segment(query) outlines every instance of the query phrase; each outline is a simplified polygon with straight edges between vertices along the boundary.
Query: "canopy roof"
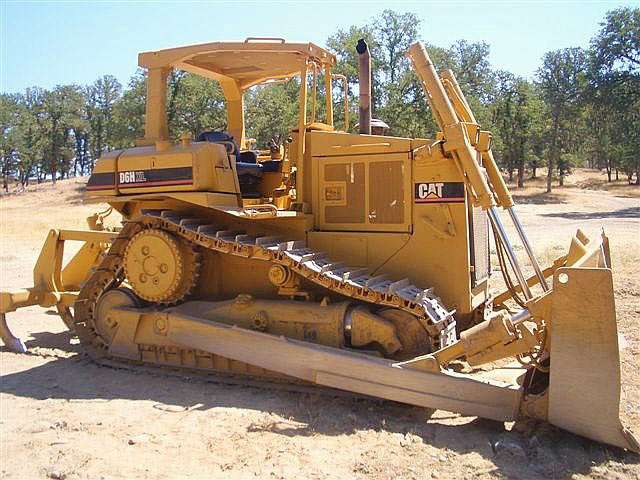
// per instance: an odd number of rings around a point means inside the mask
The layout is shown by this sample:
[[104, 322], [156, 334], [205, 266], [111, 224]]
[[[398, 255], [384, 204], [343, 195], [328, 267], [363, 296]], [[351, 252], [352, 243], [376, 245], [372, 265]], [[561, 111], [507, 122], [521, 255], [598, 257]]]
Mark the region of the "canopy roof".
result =
[[138, 60], [139, 66], [150, 69], [155, 68], [176, 68], [226, 83], [232, 79], [241, 91], [271, 79], [287, 78], [299, 74], [306, 62], [313, 62], [320, 65], [334, 65], [336, 60], [334, 55], [312, 43], [286, 43], [284, 39], [249, 38], [242, 42], [216, 42], [141, 53]]

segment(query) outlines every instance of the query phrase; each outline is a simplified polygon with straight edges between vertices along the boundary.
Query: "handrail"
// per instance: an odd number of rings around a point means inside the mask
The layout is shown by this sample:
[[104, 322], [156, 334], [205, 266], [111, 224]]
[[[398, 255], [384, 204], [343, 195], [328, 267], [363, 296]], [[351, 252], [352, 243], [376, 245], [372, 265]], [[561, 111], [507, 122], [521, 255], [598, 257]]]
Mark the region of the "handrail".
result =
[[375, 147], [391, 147], [391, 144], [387, 142], [383, 142], [379, 143], [365, 143], [361, 144], [339, 145], [334, 145], [330, 148], [337, 149], [352, 148]]
[[311, 123], [314, 123], [316, 121], [317, 103], [317, 95], [318, 67], [316, 63], [312, 61], [312, 92], [311, 97], [312, 101], [311, 110]]
[[278, 211], [276, 206], [271, 204], [256, 204], [254, 205], [248, 205], [244, 207], [242, 211], [245, 215], [249, 217], [266, 216], [277, 216]]
[[337, 79], [342, 79], [343, 83], [344, 97], [344, 131], [348, 133], [349, 125], [349, 116], [348, 93], [348, 80], [346, 76], [341, 74], [332, 74], [331, 77]]
[[282, 44], [286, 42], [284, 38], [278, 37], [247, 37], [244, 41], [244, 43], [248, 43], [255, 42], [255, 43], [262, 42], [278, 42]]

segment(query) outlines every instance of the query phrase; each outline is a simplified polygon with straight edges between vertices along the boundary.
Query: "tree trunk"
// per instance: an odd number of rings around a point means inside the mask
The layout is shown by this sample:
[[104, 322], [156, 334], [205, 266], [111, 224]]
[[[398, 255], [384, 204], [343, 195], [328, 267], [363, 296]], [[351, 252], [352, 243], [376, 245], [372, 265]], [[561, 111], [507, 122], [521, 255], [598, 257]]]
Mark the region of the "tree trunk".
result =
[[2, 168], [3, 184], [3, 188], [5, 192], [8, 192], [8, 188], [7, 167], [7, 162], [6, 158], [3, 154], [1, 158], [2, 162]]
[[525, 160], [526, 152], [526, 148], [525, 141], [523, 136], [520, 137], [518, 152], [517, 157], [517, 185], [520, 189], [524, 187], [524, 181], [526, 158]]
[[608, 182], [612, 182], [613, 168], [614, 168], [612, 159], [608, 156], [605, 160]]
[[555, 112], [553, 115], [553, 121], [552, 138], [550, 151], [548, 157], [548, 168], [546, 186], [546, 193], [551, 193], [552, 189], [552, 181], [553, 173], [555, 169], [559, 155], [558, 149], [559, 133], [560, 126], [559, 123], [559, 113]]
[[560, 187], [564, 186], [564, 178], [566, 173], [563, 162], [557, 162], [559, 163], [558, 168], [558, 183]]
[[83, 175], [87, 173], [87, 171], [90, 173], [92, 169], [90, 164], [89, 163], [88, 158], [89, 160], [88, 139], [88, 135], [86, 132], [83, 136], [83, 154], [82, 173]]
[[550, 153], [548, 157], [547, 166], [548, 172], [547, 170], [546, 187], [546, 193], [551, 193], [552, 189], [552, 181], [553, 173], [555, 169], [555, 145], [556, 139], [552, 143], [552, 148]]
[[520, 189], [524, 187], [524, 175], [525, 171], [523, 162], [521, 163], [518, 168], [517, 185]]

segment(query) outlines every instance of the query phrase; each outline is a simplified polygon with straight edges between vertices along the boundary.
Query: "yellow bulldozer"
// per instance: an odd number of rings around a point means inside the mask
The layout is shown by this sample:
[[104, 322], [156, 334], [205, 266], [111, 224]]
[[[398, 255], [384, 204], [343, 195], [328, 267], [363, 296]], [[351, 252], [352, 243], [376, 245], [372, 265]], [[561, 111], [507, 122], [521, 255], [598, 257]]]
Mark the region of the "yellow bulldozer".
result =
[[[370, 58], [366, 42], [359, 41], [359, 134], [348, 133], [349, 111], [345, 86], [344, 121], [334, 124], [334, 84], [347, 80], [331, 72], [337, 61], [332, 53], [311, 43], [289, 43], [281, 39], [250, 38], [242, 42], [208, 43], [139, 54], [139, 65], [147, 71], [145, 135], [135, 147], [109, 152], [98, 160], [86, 186], [86, 201], [109, 205], [124, 217], [121, 228], [104, 229], [102, 215], [94, 215], [87, 231], [51, 230], [34, 269], [34, 287], [0, 294], [0, 333], [7, 348], [25, 352], [24, 343], [10, 332], [5, 314], [30, 305], [55, 308], [92, 358], [102, 361], [181, 367], [281, 382], [314, 384], [400, 402], [503, 421], [527, 417], [544, 420], [582, 436], [630, 450], [640, 451], [639, 442], [619, 421], [620, 365], [608, 238], [589, 239], [578, 230], [566, 253], [545, 270], [538, 265], [491, 151], [491, 133], [480, 128], [451, 70], [438, 74], [424, 47], [417, 42], [406, 52], [424, 89], [439, 130], [433, 140], [372, 135]], [[227, 129], [203, 132], [196, 138], [167, 131], [167, 77], [174, 68], [218, 81], [226, 98]], [[297, 78], [299, 93], [298, 123], [282, 146], [257, 151], [245, 133], [242, 95], [251, 87]], [[490, 241], [492, 237], [506, 286], [503, 293], [491, 293]], [[501, 216], [513, 223], [532, 275], [525, 275]], [[76, 254], [63, 266], [64, 244], [68, 241], [81, 242]]]

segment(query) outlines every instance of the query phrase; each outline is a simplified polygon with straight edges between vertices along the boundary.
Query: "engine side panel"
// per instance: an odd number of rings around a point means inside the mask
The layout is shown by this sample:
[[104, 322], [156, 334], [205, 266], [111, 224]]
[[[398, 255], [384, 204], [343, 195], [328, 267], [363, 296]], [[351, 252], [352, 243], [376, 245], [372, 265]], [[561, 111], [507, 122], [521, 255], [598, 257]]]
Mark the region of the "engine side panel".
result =
[[167, 144], [163, 145], [145, 146], [110, 152], [98, 160], [87, 186], [87, 196], [106, 196], [164, 192], [191, 191], [229, 193], [236, 194], [238, 190], [237, 177], [235, 169], [235, 157], [228, 155], [223, 145], [205, 142], [198, 142], [175, 145]]

